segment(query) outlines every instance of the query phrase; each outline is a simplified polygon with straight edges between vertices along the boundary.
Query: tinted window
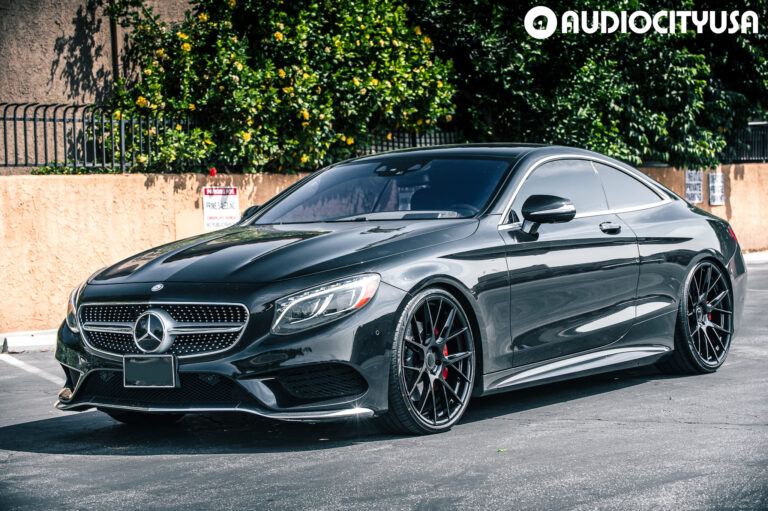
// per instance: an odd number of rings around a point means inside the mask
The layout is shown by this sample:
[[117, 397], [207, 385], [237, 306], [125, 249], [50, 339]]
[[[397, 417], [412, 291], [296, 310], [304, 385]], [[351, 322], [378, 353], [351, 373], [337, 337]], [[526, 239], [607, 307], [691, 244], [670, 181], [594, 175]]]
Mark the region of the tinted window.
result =
[[483, 208], [497, 187], [510, 163], [505, 160], [473, 159], [433, 159], [409, 156], [339, 165], [319, 174], [292, 192], [256, 219], [256, 223], [260, 224], [338, 221], [368, 219], [434, 218], [452, 218], [473, 216]]
[[552, 195], [569, 199], [574, 203], [577, 214], [591, 213], [606, 210], [607, 206], [604, 193], [597, 175], [589, 162], [585, 160], [556, 160], [541, 165], [527, 178], [514, 201], [512, 208], [518, 219], [522, 220], [521, 209], [526, 199], [532, 195]]
[[621, 209], [653, 203], [662, 200], [657, 194], [644, 184], [628, 174], [610, 166], [595, 162], [595, 166], [605, 189], [609, 204], [611, 209]]

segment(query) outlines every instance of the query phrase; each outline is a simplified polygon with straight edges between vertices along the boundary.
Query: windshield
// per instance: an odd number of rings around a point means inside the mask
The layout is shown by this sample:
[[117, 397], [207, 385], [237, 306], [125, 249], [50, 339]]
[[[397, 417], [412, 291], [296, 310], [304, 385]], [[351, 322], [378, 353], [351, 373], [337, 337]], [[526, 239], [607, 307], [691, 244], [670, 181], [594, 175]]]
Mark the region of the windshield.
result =
[[318, 174], [258, 216], [255, 224], [303, 223], [312, 222], [447, 218], [462, 218], [474, 216], [486, 205], [511, 163], [505, 160], [446, 158], [418, 158], [410, 157], [392, 157], [375, 161], [354, 162], [336, 166]]

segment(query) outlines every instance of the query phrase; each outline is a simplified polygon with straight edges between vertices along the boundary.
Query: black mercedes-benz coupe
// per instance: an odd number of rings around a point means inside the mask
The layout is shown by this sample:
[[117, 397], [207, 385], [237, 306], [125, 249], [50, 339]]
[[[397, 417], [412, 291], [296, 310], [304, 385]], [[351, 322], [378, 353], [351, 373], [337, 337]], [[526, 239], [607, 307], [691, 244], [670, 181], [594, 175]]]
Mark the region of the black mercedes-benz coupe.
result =
[[59, 329], [56, 356], [66, 375], [66, 386], [59, 394], [58, 409], [78, 411], [95, 407], [126, 423], [168, 423], [189, 412], [239, 411], [277, 419], [311, 421], [375, 417], [392, 429], [414, 434], [446, 431], [462, 417], [472, 397], [601, 372], [650, 364], [679, 373], [716, 372], [726, 358], [746, 293], [746, 268], [735, 234], [727, 222], [695, 207], [632, 167], [593, 152], [565, 147], [524, 145], [461, 145], [378, 154], [336, 164], [316, 172], [259, 207], [251, 207], [237, 225], [151, 249], [95, 273], [71, 294], [66, 320]]

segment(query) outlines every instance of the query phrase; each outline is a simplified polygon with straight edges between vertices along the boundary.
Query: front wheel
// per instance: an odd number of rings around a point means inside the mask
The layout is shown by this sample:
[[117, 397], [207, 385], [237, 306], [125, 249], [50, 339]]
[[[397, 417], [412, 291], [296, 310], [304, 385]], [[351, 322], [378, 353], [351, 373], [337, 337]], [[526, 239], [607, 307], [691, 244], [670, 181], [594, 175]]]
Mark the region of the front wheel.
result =
[[439, 288], [430, 288], [416, 294], [406, 306], [398, 322], [393, 347], [389, 383], [389, 411], [381, 418], [384, 425], [397, 432], [409, 434], [426, 434], [447, 431], [458, 421], [466, 410], [473, 387], [475, 371], [475, 351], [472, 330], [466, 314], [459, 302], [449, 293]]
[[733, 303], [731, 289], [725, 273], [713, 262], [705, 260], [695, 265], [687, 278], [681, 294], [675, 336], [675, 348], [673, 353], [658, 364], [659, 368], [668, 373], [686, 374], [709, 373], [716, 371], [724, 362], [729, 351], [733, 330]]

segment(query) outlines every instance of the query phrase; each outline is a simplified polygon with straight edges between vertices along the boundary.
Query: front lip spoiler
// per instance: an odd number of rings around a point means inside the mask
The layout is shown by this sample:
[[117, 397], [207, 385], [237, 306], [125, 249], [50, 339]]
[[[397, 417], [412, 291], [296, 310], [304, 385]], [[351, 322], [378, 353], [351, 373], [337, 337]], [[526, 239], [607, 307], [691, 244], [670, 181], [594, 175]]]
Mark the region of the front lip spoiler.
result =
[[87, 402], [64, 403], [58, 400], [54, 407], [65, 411], [76, 408], [90, 407], [107, 408], [152, 413], [195, 413], [218, 412], [243, 412], [266, 418], [285, 421], [304, 422], [314, 422], [333, 421], [354, 418], [368, 418], [374, 416], [374, 410], [359, 407], [334, 410], [290, 412], [275, 412], [246, 407], [163, 407], [151, 407], [105, 403]]

